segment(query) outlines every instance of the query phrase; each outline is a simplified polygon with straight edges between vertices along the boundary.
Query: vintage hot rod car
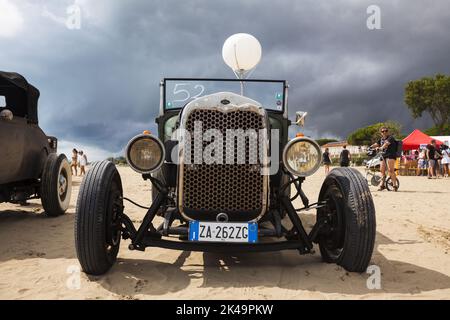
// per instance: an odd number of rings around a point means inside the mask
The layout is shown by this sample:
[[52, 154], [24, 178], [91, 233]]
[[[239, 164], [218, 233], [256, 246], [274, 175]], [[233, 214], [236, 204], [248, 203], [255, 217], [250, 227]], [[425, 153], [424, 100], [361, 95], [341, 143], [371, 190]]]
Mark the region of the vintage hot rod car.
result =
[[[373, 200], [364, 177], [356, 170], [349, 168], [334, 169], [326, 178], [320, 191], [317, 202], [311, 203], [301, 188], [306, 177], [313, 174], [321, 165], [322, 153], [317, 143], [309, 138], [299, 137], [290, 140], [287, 102], [288, 88], [287, 81], [212, 79], [170, 79], [161, 81], [160, 115], [156, 120], [158, 127], [158, 137], [146, 132], [131, 139], [125, 150], [128, 164], [145, 179], [152, 183], [153, 200], [137, 230], [124, 210], [124, 201], [131, 201], [123, 195], [121, 178], [114, 164], [106, 161], [96, 163], [82, 182], [77, 204], [75, 234], [77, 256], [85, 273], [97, 275], [107, 272], [116, 260], [121, 239], [131, 239], [129, 250], [145, 250], [146, 246], [191, 251], [240, 252], [255, 252], [294, 249], [302, 254], [313, 253], [313, 244], [317, 243], [324, 261], [339, 264], [349, 271], [362, 272], [366, 270], [372, 255], [375, 237], [375, 210]], [[298, 214], [311, 209], [317, 210], [316, 223], [308, 233], [305, 229]], [[159, 226], [153, 224], [155, 216], [161, 216], [164, 220]], [[293, 206], [297, 198], [304, 204], [300, 209]]]
[[49, 216], [57, 216], [63, 214], [68, 209], [71, 193], [71, 173], [68, 161], [64, 155], [57, 155], [57, 139], [44, 134], [38, 124], [37, 108], [40, 92], [22, 76], [16, 73], [0, 72], [0, 198], [0, 202], [24, 203], [26, 200], [40, 198], [45, 212]]

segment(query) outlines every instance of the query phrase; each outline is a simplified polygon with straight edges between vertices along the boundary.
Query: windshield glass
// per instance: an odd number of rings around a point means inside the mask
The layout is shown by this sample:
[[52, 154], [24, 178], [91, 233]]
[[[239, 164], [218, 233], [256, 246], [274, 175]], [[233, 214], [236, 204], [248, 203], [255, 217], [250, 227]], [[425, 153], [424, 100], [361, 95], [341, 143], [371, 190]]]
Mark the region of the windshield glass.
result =
[[[232, 92], [237, 94], [241, 94], [241, 84], [239, 80], [235, 79], [230, 80], [216, 79], [165, 79], [164, 92], [164, 104], [166, 110], [182, 108], [191, 101], [197, 98], [219, 92]], [[285, 98], [285, 81], [248, 80], [243, 80], [244, 92], [244, 96], [252, 99], [258, 102], [266, 109], [282, 112], [284, 110]]]

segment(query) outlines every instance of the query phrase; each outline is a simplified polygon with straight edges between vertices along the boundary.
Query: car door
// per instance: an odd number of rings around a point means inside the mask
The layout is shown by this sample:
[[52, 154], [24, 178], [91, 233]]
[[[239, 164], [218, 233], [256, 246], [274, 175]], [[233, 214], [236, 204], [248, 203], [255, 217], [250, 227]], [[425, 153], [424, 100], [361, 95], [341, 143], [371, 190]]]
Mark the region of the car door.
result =
[[23, 128], [27, 123], [26, 119], [14, 116], [12, 120], [1, 118], [0, 119], [0, 185], [26, 179], [25, 174], [21, 171], [25, 147], [25, 137]]
[[47, 136], [45, 134], [37, 124], [28, 122], [24, 130], [24, 138], [26, 142], [26, 147], [24, 148], [23, 161], [21, 172], [23, 172], [30, 179], [36, 179], [40, 177], [46, 160], [48, 156], [49, 150], [49, 145]]

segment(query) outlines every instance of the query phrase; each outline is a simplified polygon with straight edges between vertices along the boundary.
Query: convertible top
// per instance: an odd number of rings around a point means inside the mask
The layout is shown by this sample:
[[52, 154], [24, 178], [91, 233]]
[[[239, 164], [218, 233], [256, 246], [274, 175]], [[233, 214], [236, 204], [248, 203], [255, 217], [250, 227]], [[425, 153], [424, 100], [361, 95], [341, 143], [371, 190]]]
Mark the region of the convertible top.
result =
[[17, 73], [0, 71], [0, 96], [4, 96], [6, 101], [6, 107], [12, 111], [14, 115], [15, 115], [27, 118], [31, 122], [38, 123], [38, 117], [37, 113], [38, 101], [40, 94], [39, 90], [32, 85], [28, 83], [26, 79], [21, 75]]

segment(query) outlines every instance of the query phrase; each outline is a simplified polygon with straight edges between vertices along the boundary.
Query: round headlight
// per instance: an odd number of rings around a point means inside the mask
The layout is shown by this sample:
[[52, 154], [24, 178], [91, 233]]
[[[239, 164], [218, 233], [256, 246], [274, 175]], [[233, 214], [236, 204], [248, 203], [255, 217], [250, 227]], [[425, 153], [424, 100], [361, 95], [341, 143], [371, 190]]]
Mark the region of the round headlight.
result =
[[149, 174], [159, 169], [163, 163], [165, 158], [165, 149], [163, 143], [157, 138], [148, 134], [143, 134], [135, 137], [128, 143], [126, 150], [126, 159], [131, 168], [137, 172], [144, 174]]
[[308, 138], [303, 137], [299, 137], [292, 140], [288, 143], [284, 149], [283, 154], [283, 162], [287, 170], [296, 176], [304, 177], [309, 176], [315, 173], [319, 168], [321, 164], [322, 160], [322, 155], [320, 147], [316, 142]]

